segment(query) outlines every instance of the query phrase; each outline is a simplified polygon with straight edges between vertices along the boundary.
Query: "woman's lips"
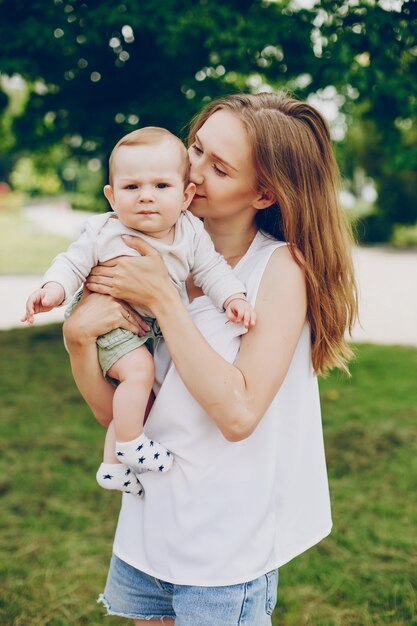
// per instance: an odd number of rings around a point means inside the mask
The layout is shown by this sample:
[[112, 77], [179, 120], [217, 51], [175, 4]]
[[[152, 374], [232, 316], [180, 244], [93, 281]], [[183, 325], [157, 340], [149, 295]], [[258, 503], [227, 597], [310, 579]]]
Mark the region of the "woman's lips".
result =
[[206, 197], [199, 194], [195, 194], [193, 198], [193, 200], [198, 199], [196, 200], [203, 198], [204, 198]]

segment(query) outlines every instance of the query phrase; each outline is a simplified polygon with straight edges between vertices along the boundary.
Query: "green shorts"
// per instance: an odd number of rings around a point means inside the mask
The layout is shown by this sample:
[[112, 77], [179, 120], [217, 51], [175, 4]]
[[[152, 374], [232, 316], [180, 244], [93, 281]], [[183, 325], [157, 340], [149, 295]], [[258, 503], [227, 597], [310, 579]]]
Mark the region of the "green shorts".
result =
[[[128, 353], [145, 344], [150, 353], [153, 354], [157, 343], [162, 335], [157, 319], [145, 316], [141, 316], [144, 321], [150, 326], [150, 330], [143, 336], [139, 336], [127, 330], [121, 328], [117, 328], [105, 334], [98, 337], [96, 341], [98, 350], [98, 360], [104, 376], [111, 383], [117, 385], [119, 381], [107, 375], [108, 370], [123, 356]], [[81, 298], [82, 290], [75, 294], [75, 295], [65, 312], [65, 319], [69, 316]]]

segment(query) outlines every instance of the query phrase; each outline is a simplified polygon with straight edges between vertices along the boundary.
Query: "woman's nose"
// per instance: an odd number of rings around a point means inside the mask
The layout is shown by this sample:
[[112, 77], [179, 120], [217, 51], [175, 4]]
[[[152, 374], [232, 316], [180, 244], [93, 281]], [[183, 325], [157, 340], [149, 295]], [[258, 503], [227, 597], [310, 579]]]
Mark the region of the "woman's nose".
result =
[[204, 181], [204, 177], [202, 171], [201, 163], [192, 158], [190, 158], [190, 181], [197, 185], [201, 185]]

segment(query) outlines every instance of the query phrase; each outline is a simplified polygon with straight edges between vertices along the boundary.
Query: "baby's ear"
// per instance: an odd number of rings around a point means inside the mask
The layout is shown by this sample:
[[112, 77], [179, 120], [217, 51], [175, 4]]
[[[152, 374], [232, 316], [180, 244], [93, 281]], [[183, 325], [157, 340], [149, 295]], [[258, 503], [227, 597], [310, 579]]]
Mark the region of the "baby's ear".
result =
[[111, 185], [108, 184], [104, 186], [103, 191], [103, 192], [105, 196], [114, 211], [114, 194]]
[[184, 198], [182, 211], [186, 211], [191, 203], [196, 191], [196, 186], [194, 183], [190, 182], [187, 186], [184, 191]]

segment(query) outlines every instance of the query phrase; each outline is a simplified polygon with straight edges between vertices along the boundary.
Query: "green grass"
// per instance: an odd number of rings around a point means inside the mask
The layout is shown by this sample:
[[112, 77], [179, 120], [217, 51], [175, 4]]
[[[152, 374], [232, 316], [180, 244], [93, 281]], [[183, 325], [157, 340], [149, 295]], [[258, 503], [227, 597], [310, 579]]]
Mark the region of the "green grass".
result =
[[42, 232], [39, 226], [21, 216], [20, 211], [0, 211], [0, 274], [36, 273], [45, 271], [54, 256], [68, 247], [70, 239], [51, 233]]
[[[0, 545], [0, 622], [3, 626], [47, 626], [98, 625], [103, 623], [103, 609], [94, 602], [105, 581], [120, 500], [117, 494], [98, 489], [93, 478], [100, 459], [103, 432], [79, 396], [72, 380], [58, 325], [0, 332], [1, 375], [0, 466], [0, 492], [2, 497]], [[417, 349], [360, 345], [351, 382], [337, 373], [321, 383], [326, 444], [333, 508], [334, 530], [328, 539], [282, 568], [273, 626], [343, 626], [416, 625], [416, 513], [413, 509], [416, 490], [417, 461], [416, 394]], [[105, 620], [117, 626], [130, 622], [114, 617]]]

